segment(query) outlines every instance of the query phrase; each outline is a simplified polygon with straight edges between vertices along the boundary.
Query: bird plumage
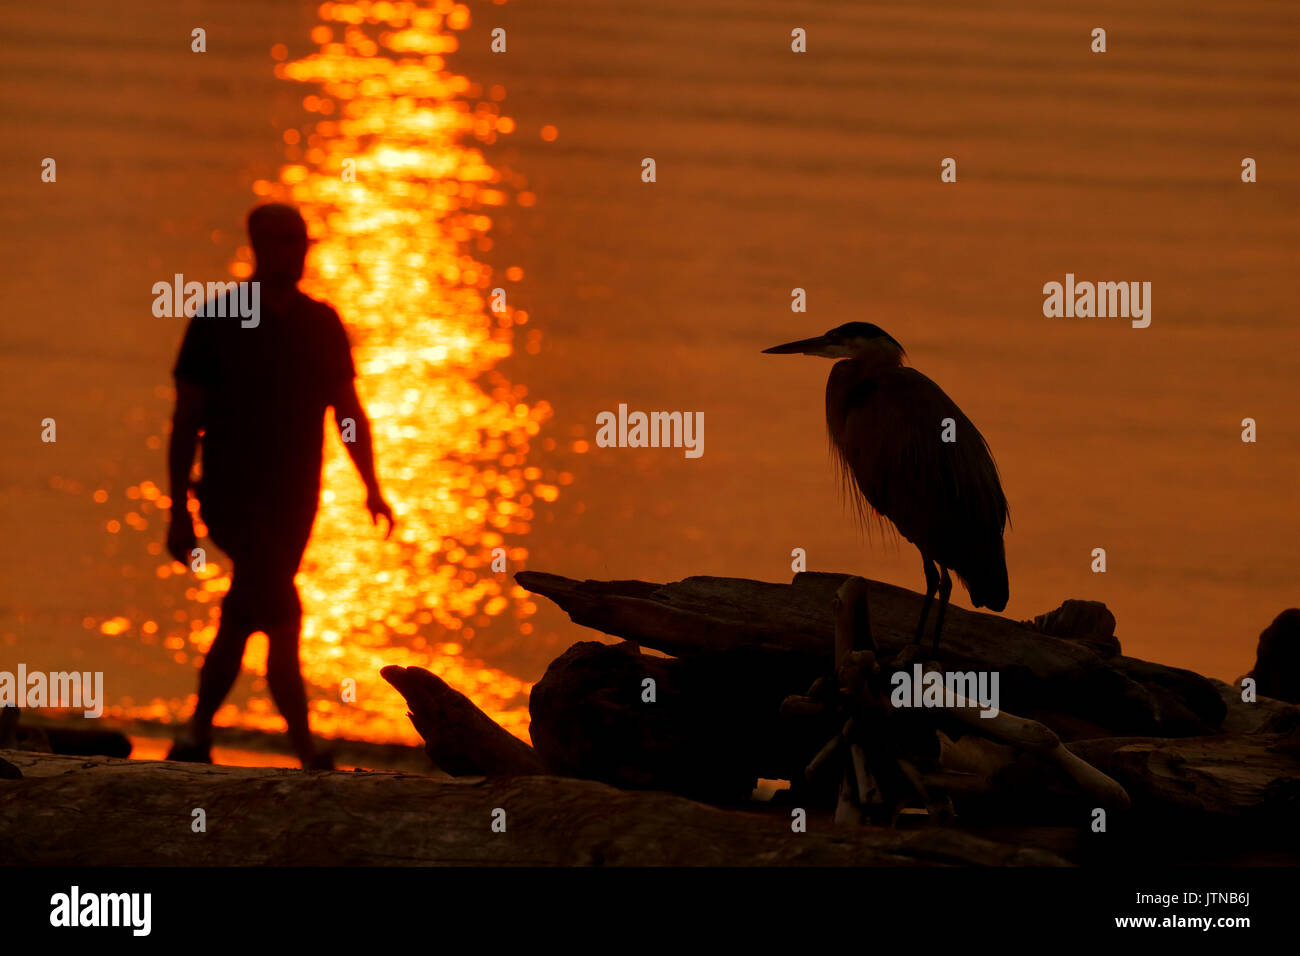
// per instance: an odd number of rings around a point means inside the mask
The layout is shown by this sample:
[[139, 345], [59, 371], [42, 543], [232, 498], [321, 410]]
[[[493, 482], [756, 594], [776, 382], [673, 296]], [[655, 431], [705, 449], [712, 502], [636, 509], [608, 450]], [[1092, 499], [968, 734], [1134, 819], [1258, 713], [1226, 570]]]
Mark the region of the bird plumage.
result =
[[[836, 363], [828, 380], [826, 396], [827, 422], [835, 457], [847, 483], [858, 490], [871, 508], [896, 526], [900, 534], [941, 566], [951, 569], [967, 588], [974, 606], [1000, 611], [1006, 607], [1009, 589], [1002, 539], [1009, 512], [995, 463], [983, 435], [935, 382], [913, 368], [846, 359]], [[945, 419], [952, 419], [954, 442], [941, 441]]]

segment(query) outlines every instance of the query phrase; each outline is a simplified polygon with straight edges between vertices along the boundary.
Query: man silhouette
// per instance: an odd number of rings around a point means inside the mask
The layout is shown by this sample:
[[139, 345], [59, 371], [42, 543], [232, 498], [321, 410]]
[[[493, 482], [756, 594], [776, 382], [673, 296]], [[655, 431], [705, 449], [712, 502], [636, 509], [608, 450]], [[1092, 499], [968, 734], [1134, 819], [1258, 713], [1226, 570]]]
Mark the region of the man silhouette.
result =
[[[258, 630], [268, 635], [267, 683], [304, 768], [329, 768], [330, 758], [315, 752], [299, 663], [301, 608], [294, 579], [313, 524], [319, 497], [325, 409], [331, 406], [346, 447], [368, 490], [367, 507], [375, 524], [382, 515], [391, 534], [393, 518], [375, 475], [370, 426], [354, 387], [355, 372], [345, 331], [336, 311], [298, 291], [309, 239], [298, 210], [279, 203], [257, 206], [248, 216], [248, 232], [257, 265], [250, 281], [260, 283], [260, 314], [252, 324], [241, 321], [237, 291], [220, 307], [214, 298], [190, 320], [174, 370], [177, 394], [168, 454], [172, 506], [167, 545], [170, 556], [189, 566], [197, 540], [186, 500], [196, 448], [202, 440], [201, 476], [194, 489], [209, 536], [232, 562], [232, 583], [222, 605], [219, 629], [200, 672], [197, 704], [187, 731], [177, 739], [168, 759], [211, 762], [212, 719], [237, 680], [248, 635]], [[354, 424], [354, 436], [344, 431], [349, 418]]]

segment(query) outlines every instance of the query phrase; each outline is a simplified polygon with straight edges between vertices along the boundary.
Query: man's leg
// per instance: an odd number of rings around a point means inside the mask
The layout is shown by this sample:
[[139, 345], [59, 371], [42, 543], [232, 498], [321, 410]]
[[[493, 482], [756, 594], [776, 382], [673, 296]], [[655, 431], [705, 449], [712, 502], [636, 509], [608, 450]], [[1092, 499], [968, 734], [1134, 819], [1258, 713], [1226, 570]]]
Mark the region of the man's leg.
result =
[[249, 604], [250, 591], [247, 574], [241, 574], [237, 566], [232, 572], [231, 588], [223, 601], [218, 632], [204, 660], [199, 679], [198, 702], [190, 723], [190, 735], [197, 744], [211, 745], [213, 718], [232, 688], [239, 674], [247, 639], [254, 629]]
[[291, 742], [304, 768], [310, 768], [316, 755], [315, 744], [309, 728], [307, 699], [301, 674], [299, 652], [301, 621], [301, 606], [291, 572], [286, 577], [281, 569], [275, 582], [274, 602], [277, 610], [276, 619], [278, 623], [266, 629], [268, 640], [267, 681], [274, 702], [286, 721]]

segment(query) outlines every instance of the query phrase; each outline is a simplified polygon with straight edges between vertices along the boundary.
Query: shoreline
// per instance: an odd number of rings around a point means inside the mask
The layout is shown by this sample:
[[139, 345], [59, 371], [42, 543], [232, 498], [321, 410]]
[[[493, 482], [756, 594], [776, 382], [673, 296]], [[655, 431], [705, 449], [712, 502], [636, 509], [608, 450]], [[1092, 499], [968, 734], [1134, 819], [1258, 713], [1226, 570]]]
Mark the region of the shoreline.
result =
[[[131, 751], [124, 759], [135, 761], [162, 761], [181, 725], [138, 718], [89, 718], [69, 716], [56, 716], [24, 710], [20, 718], [20, 727], [38, 731], [61, 730], [76, 734], [120, 733], [130, 743]], [[218, 727], [214, 728], [213, 765], [238, 767], [297, 768], [298, 764], [285, 733], [238, 727]], [[332, 753], [339, 770], [361, 768], [438, 775], [422, 747], [316, 735], [321, 749]]]

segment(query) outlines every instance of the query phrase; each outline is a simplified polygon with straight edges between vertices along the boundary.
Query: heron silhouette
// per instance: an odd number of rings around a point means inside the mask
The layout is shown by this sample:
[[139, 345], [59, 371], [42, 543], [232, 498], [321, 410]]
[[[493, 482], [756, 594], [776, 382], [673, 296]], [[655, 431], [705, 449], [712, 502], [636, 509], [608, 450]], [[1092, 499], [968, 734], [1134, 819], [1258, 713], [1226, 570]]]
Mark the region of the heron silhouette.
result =
[[[831, 370], [826, 389], [826, 417], [834, 453], [850, 495], [855, 487], [872, 511], [889, 521], [921, 552], [927, 590], [914, 639], [920, 645], [936, 592], [939, 598], [932, 648], [937, 652], [952, 585], [950, 570], [963, 582], [974, 606], [1002, 611], [1010, 594], [1003, 539], [1009, 511], [994, 459], [984, 438], [952, 399], [931, 379], [903, 363], [903, 346], [876, 325], [852, 321], [819, 336], [765, 349], [765, 354], [802, 354], [839, 359]], [[861, 517], [868, 515], [862, 501], [853, 496]]]

